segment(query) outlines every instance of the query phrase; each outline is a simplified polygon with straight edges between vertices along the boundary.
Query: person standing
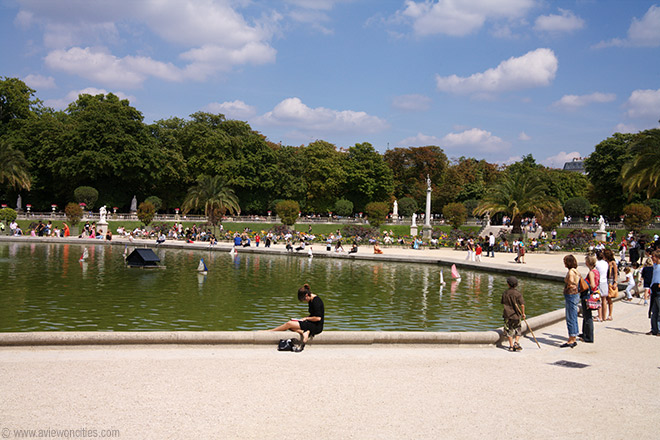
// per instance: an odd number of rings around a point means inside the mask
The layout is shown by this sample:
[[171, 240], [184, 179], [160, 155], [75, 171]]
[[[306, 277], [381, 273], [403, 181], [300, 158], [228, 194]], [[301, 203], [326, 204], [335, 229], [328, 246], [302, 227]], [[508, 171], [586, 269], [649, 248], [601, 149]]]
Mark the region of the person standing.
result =
[[[608, 264], [607, 280], [608, 286], [607, 293], [603, 292], [605, 299], [603, 305], [603, 309], [606, 302], [609, 310], [607, 321], [613, 321], [613, 301], [618, 294], [618, 281], [619, 273], [614, 254], [611, 249], [606, 249], [603, 251], [603, 255]], [[603, 312], [603, 319], [605, 315]]]
[[580, 276], [577, 270], [577, 259], [572, 255], [566, 255], [563, 260], [565, 266], [568, 270], [565, 279], [564, 295], [565, 301], [565, 312], [568, 334], [569, 336], [568, 341], [560, 346], [562, 348], [574, 348], [577, 344], [576, 340], [579, 333], [577, 320], [579, 296], [578, 291], [578, 285]]
[[583, 342], [590, 343], [594, 343], [594, 331], [592, 309], [589, 308], [587, 302], [591, 295], [600, 295], [599, 285], [600, 279], [600, 275], [596, 267], [597, 258], [593, 255], [588, 255], [585, 260], [586, 265], [589, 270], [586, 279], [589, 286], [588, 290], [580, 295], [583, 319], [582, 328], [582, 333], [578, 336], [581, 337]]
[[603, 255], [603, 251], [599, 250], [596, 253], [597, 262], [595, 266], [600, 275], [599, 290], [601, 293], [601, 307], [599, 310], [598, 316], [596, 320], [600, 322], [605, 321], [606, 315], [606, 310], [607, 304], [605, 298], [608, 294], [607, 274], [608, 268], [608, 264]]
[[511, 276], [506, 279], [509, 289], [504, 292], [502, 296], [501, 303], [503, 306], [504, 330], [509, 342], [509, 351], [519, 351], [523, 349], [519, 344], [519, 339], [521, 335], [521, 320], [525, 318], [525, 306], [524, 299], [520, 291], [515, 288], [519, 285], [516, 277]]
[[494, 258], [495, 238], [495, 237], [492, 232], [490, 232], [488, 244], [488, 250], [487, 257], [489, 256], [488, 254], [490, 254], [490, 257]]
[[651, 283], [651, 292], [649, 313], [649, 317], [651, 321], [651, 330], [648, 334], [660, 336], [660, 325], [659, 321], [660, 317], [660, 250], [655, 250], [652, 255], [653, 265], [653, 275]]

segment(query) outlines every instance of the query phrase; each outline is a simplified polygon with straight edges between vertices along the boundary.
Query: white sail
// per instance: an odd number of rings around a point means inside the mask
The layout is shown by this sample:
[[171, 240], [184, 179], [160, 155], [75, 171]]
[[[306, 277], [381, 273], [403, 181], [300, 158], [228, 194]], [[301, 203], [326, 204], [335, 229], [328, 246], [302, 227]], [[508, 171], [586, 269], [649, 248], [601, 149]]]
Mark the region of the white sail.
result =
[[197, 270], [199, 272], [207, 272], [208, 270], [205, 264], [203, 259], [200, 259], [200, 261]]

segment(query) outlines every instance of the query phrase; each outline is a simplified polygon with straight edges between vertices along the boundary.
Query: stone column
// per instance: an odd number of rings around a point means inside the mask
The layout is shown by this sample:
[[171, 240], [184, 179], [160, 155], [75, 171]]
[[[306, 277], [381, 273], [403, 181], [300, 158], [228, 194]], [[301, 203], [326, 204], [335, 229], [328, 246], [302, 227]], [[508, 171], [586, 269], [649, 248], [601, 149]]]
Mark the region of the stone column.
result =
[[423, 228], [423, 238], [430, 239], [432, 234], [432, 227], [430, 223], [431, 217], [431, 183], [430, 178], [427, 174], [427, 194], [426, 201], [425, 222]]

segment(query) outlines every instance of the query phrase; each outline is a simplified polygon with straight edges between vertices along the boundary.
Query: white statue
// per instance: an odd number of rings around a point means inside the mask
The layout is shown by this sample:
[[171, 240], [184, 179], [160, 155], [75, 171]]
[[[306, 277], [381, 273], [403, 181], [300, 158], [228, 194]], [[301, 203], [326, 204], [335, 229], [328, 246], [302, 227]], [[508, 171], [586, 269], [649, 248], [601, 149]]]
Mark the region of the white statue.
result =
[[412, 215], [412, 225], [410, 226], [415, 227], [418, 225], [416, 223], [417, 215], [418, 214], [414, 213]]
[[427, 191], [431, 191], [431, 180], [429, 174], [427, 174], [427, 180], [426, 178], [427, 184]]
[[102, 223], [106, 223], [106, 216], [107, 212], [106, 207], [104, 204], [103, 206], [101, 206], [99, 210], [100, 220], [99, 222]]
[[599, 220], [599, 227], [598, 232], [605, 232], [605, 221], [602, 215], [600, 215]]
[[396, 199], [393, 204], [393, 212], [392, 216], [394, 219], [398, 219], [398, 203]]

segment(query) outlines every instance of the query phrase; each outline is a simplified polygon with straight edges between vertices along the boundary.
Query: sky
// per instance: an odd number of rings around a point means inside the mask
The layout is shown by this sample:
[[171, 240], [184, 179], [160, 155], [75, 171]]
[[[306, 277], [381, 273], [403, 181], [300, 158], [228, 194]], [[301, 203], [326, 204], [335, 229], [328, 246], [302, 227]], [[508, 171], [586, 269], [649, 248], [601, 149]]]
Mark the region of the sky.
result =
[[562, 167], [565, 161], [590, 154], [596, 145], [616, 132], [633, 133], [660, 125], [660, 1], [630, 0], [49, 0], [0, 0], [0, 77], [18, 77], [36, 91], [36, 96], [48, 106], [62, 111], [81, 94], [115, 93], [143, 113], [145, 123], [176, 117], [186, 119], [198, 111], [224, 114], [229, 119], [243, 120], [274, 143], [299, 146], [321, 139], [343, 148], [368, 141], [381, 153], [396, 147], [440, 146], [449, 158], [472, 157], [502, 164], [513, 163], [528, 153], [545, 166]]

